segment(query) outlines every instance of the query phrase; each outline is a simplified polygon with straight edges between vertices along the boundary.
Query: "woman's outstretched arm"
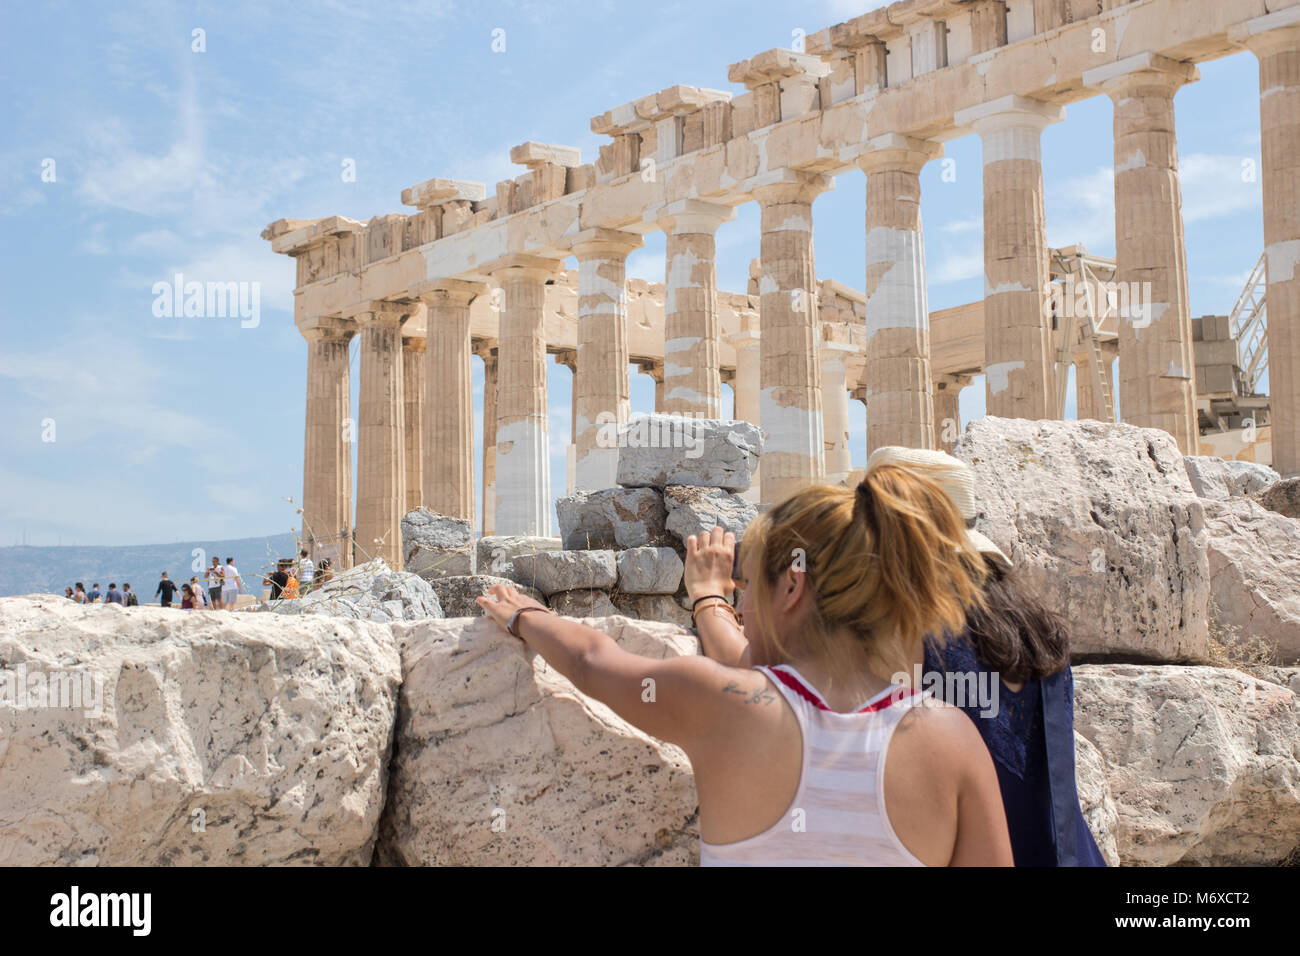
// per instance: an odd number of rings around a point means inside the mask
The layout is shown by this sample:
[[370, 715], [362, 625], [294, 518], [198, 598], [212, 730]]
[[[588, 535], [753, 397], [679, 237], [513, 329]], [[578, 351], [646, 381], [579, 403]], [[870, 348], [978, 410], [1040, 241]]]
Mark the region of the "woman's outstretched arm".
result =
[[[652, 736], [677, 744], [692, 754], [722, 716], [734, 695], [723, 690], [736, 678], [733, 670], [704, 657], [692, 656], [657, 660], [623, 651], [612, 638], [579, 622], [539, 610], [519, 616], [516, 627], [523, 641], [583, 693], [611, 707], [621, 717]], [[509, 585], [496, 585], [476, 601], [504, 629], [515, 612], [524, 607], [545, 607]]]

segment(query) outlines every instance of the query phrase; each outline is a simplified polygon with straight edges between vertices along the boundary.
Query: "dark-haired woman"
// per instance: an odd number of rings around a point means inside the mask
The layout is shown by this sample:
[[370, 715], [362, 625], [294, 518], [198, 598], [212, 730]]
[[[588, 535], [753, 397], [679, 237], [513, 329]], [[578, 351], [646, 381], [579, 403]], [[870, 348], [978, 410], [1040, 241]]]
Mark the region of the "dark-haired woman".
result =
[[[1006, 814], [1016, 866], [1106, 866], [1079, 807], [1075, 778], [1072, 675], [1070, 670], [1068, 631], [1064, 619], [1046, 607], [1014, 571], [1010, 561], [990, 539], [968, 528], [970, 542], [985, 558], [983, 600], [969, 607], [965, 627], [956, 638], [927, 638], [924, 653], [913, 662], [924, 667], [926, 688], [934, 686], [936, 696], [964, 710], [976, 726], [994, 761]], [[974, 492], [975, 477], [970, 465], [942, 452], [889, 446], [874, 451], [867, 467], [891, 464], [910, 468], [940, 484], [969, 525], [978, 513]], [[970, 688], [992, 688], [997, 692], [996, 706], [968, 698]]]

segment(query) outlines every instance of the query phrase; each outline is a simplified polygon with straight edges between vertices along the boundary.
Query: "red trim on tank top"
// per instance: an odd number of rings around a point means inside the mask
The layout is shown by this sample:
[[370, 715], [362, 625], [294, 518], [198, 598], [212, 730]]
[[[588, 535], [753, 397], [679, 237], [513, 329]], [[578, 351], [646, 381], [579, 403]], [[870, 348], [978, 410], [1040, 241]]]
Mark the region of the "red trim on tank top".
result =
[[[833, 713], [841, 713], [830, 708], [819, 695], [796, 674], [778, 667], [767, 668], [771, 674], [804, 699], [821, 710]], [[894, 702], [893, 687], [890, 687], [856, 710], [849, 712], [854, 714], [877, 712], [886, 708]], [[919, 692], [912, 688], [904, 688], [905, 692], [900, 700], [913, 696]]]

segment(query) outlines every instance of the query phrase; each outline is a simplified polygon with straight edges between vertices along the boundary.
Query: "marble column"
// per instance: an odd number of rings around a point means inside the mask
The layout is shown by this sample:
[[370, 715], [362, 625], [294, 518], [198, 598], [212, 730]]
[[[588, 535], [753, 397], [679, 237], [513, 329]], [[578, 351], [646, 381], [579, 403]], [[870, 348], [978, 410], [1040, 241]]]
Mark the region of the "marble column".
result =
[[579, 263], [576, 365], [573, 386], [575, 464], [572, 477], [575, 490], [598, 490], [615, 487], [618, 461], [617, 426], [627, 421], [630, 407], [629, 360], [626, 321], [626, 257], [643, 244], [640, 236], [606, 229], [591, 229], [574, 236], [570, 248]]
[[822, 387], [825, 482], [829, 484], [840, 484], [846, 479], [851, 467], [851, 455], [849, 447], [849, 397], [846, 379], [846, 360], [849, 354], [857, 353], [857, 348], [849, 343], [823, 341], [819, 349]]
[[1268, 365], [1273, 467], [1284, 477], [1300, 475], [1300, 270], [1296, 269], [1300, 259], [1300, 8], [1292, 7], [1244, 23], [1230, 35], [1250, 48], [1259, 62], [1260, 92], [1261, 171], [1263, 198], [1263, 233], [1266, 257], [1266, 297], [1268, 313]]
[[[1076, 393], [1076, 413], [1078, 419], [1091, 419], [1105, 421], [1106, 417], [1098, 392], [1096, 374], [1087, 355], [1074, 359], [1073, 366], [1075, 371]], [[1103, 347], [1102, 352], [1103, 371], [1107, 386], [1111, 392], [1113, 408], [1114, 389], [1111, 373], [1111, 364], [1115, 355]]]
[[[751, 326], [757, 325], [757, 315], [750, 315], [748, 323], [742, 316], [742, 329], [727, 338], [736, 350], [736, 370], [733, 384], [734, 400], [733, 419], [758, 425], [760, 414], [760, 388], [761, 372], [760, 333]], [[751, 487], [741, 496], [756, 504], [760, 502], [762, 460], [751, 477]]]
[[473, 434], [473, 405], [470, 326], [470, 304], [474, 298], [486, 292], [485, 284], [454, 279], [441, 279], [416, 288], [427, 310], [427, 338], [425, 362], [423, 505], [436, 513], [469, 520], [473, 524], [475, 517]]
[[325, 320], [301, 329], [308, 346], [306, 413], [302, 510], [302, 537], [316, 562], [328, 557], [337, 569], [350, 567], [352, 554], [352, 464], [351, 445], [355, 435], [351, 414], [349, 343], [355, 333], [351, 325], [337, 320]]
[[422, 500], [423, 431], [422, 416], [425, 394], [425, 378], [424, 371], [426, 339], [403, 336], [402, 341], [403, 353], [403, 383], [405, 404], [404, 443], [406, 498], [404, 510], [409, 511], [420, 507]]
[[971, 128], [981, 137], [984, 199], [986, 414], [1012, 418], [1041, 419], [1050, 417], [1055, 373], [1048, 314], [1043, 305], [1049, 274], [1041, 158], [1041, 132], [1049, 124], [1064, 118], [1063, 108], [1012, 94], [956, 113], [955, 124]]
[[935, 448], [950, 453], [961, 433], [961, 422], [959, 404], [959, 397], [962, 388], [971, 383], [970, 376], [943, 375], [933, 382], [933, 424], [935, 439]]
[[1114, 105], [1116, 264], [1114, 280], [1119, 290], [1118, 341], [1122, 359], [1119, 369], [1119, 403], [1125, 423], [1165, 430], [1175, 438], [1183, 455], [1196, 455], [1198, 435], [1192, 340], [1174, 114], [1175, 91], [1199, 76], [1195, 66], [1147, 53], [1084, 72], [1084, 83], [1108, 93]]
[[930, 368], [929, 322], [921, 216], [919, 173], [927, 161], [942, 154], [941, 145], [890, 133], [868, 142], [868, 150], [857, 162], [866, 174], [866, 360], [863, 381], [868, 391], [867, 453], [891, 445], [928, 449], [935, 447]]
[[484, 364], [483, 417], [482, 513], [482, 535], [495, 534], [495, 491], [496, 437], [497, 413], [496, 409], [498, 358], [494, 340], [479, 340], [474, 348]]
[[351, 314], [360, 329], [360, 380], [356, 535], [355, 562], [381, 557], [395, 570], [403, 566], [399, 525], [405, 503], [405, 459], [403, 447], [405, 402], [402, 373], [401, 321], [411, 307], [380, 301], [364, 302]]
[[761, 207], [760, 302], [760, 426], [765, 436], [760, 500], [774, 505], [798, 490], [821, 482], [825, 476], [820, 373], [817, 346], [818, 312], [813, 250], [812, 203], [817, 195], [832, 185], [826, 177], [783, 171], [750, 191]]
[[715, 235], [719, 225], [736, 217], [732, 207], [695, 200], [683, 200], [668, 205], [659, 221], [666, 234], [666, 277], [663, 411], [668, 413], [697, 415], [713, 419], [720, 417], [721, 382], [719, 375], [720, 324], [718, 316], [715, 253]]
[[551, 508], [545, 317], [546, 282], [562, 268], [562, 260], [525, 255], [513, 255], [494, 264], [490, 272], [503, 290], [504, 302], [499, 331], [497, 400], [495, 534], [549, 536]]

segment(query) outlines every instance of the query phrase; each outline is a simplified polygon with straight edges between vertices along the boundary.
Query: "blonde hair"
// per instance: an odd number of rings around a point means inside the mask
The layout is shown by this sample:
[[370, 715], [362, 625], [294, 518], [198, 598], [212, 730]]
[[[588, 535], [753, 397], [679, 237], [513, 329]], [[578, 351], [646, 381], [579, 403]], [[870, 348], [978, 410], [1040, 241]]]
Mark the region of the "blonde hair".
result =
[[[980, 606], [986, 564], [967, 542], [964, 521], [948, 496], [935, 481], [899, 465], [882, 465], [869, 470], [858, 488], [819, 486], [799, 491], [764, 513], [747, 528], [740, 547], [743, 566], [757, 572], [746, 585], [753, 590], [758, 627], [786, 660], [794, 653], [829, 654], [839, 661], [865, 654], [872, 670], [882, 677], [908, 671], [927, 634], [959, 633], [970, 608]], [[775, 583], [791, 566], [806, 573], [813, 609], [796, 647], [782, 642], [766, 618]], [[857, 648], [835, 637], [843, 630], [852, 634]]]

